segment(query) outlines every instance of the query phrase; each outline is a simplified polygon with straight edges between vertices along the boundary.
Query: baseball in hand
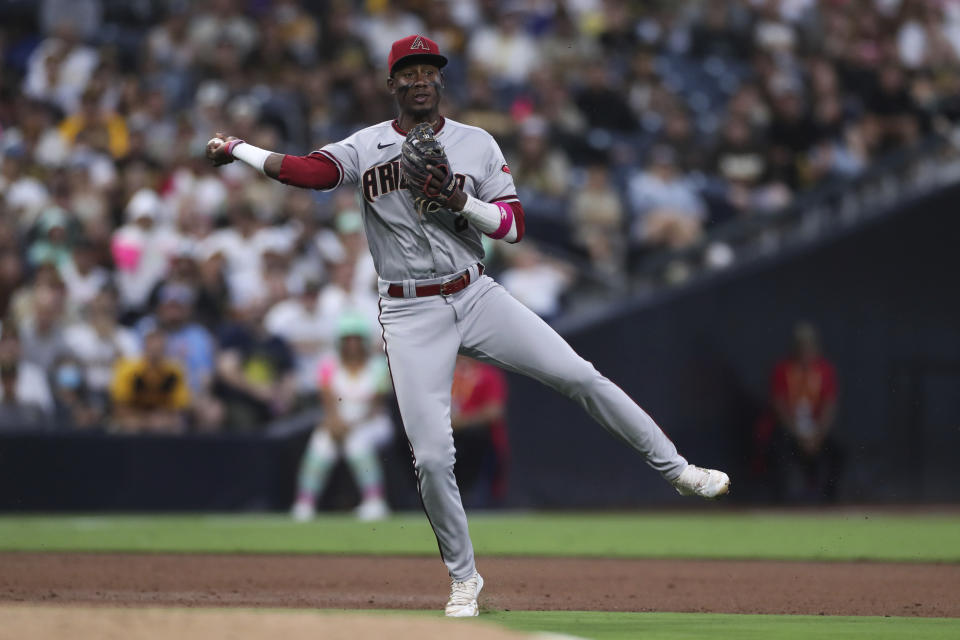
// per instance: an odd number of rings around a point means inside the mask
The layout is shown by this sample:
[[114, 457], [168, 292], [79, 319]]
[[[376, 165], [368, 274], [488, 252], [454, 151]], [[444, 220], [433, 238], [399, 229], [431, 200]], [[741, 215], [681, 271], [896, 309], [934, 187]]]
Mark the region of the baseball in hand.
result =
[[208, 148], [214, 151], [220, 147], [224, 142], [222, 139], [214, 137], [209, 140], [207, 144]]

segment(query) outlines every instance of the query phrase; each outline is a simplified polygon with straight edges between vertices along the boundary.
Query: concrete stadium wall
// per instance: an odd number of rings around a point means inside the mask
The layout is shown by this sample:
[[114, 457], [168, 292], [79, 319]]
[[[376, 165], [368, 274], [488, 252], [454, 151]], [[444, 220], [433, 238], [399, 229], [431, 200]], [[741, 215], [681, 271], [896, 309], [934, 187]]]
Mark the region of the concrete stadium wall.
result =
[[[960, 501], [952, 460], [960, 447], [960, 255], [960, 216], [955, 212], [960, 190], [957, 186], [872, 222], [868, 226], [810, 249], [704, 282], [654, 303], [628, 308], [608, 320], [566, 335], [574, 348], [641, 403], [654, 416], [691, 462], [731, 470], [735, 499], [765, 500], [768, 480], [749, 474], [751, 432], [766, 402], [770, 369], [787, 350], [794, 322], [805, 318], [819, 326], [824, 350], [837, 367], [841, 396], [836, 432], [849, 456], [841, 486], [841, 499], [848, 501]], [[513, 500], [522, 505], [581, 506], [623, 506], [674, 501], [672, 490], [625, 448], [597, 427], [578, 407], [532, 381], [511, 377], [510, 429], [513, 446]]]

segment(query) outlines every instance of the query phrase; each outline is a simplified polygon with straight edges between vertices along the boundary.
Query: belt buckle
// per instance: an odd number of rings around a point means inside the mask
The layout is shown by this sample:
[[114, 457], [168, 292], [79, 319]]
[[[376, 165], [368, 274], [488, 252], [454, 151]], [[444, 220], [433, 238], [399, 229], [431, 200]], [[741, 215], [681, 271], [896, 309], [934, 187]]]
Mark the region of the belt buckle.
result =
[[[469, 272], [465, 272], [457, 278], [453, 279], [441, 284], [440, 293], [443, 296], [451, 295], [463, 289], [469, 282]], [[455, 285], [464, 280], [464, 286], [454, 291], [448, 291], [446, 287]]]

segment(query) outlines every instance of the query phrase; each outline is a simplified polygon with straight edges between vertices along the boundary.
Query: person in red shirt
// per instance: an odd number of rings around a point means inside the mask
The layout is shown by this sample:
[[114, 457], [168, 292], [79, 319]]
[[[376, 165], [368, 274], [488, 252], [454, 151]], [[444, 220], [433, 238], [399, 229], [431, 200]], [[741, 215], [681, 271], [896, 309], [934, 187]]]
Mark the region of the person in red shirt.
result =
[[[507, 393], [506, 378], [499, 368], [458, 355], [452, 388], [451, 418], [456, 452], [455, 474], [465, 499], [475, 502], [477, 507], [489, 507], [501, 504], [505, 498], [507, 486], [507, 463], [509, 455], [505, 416]], [[477, 484], [483, 478], [484, 484]]]
[[[799, 323], [794, 330], [793, 353], [776, 364], [771, 379], [771, 404], [778, 429], [774, 434], [774, 448], [780, 469], [787, 493], [813, 499], [833, 501], [836, 496], [837, 482], [842, 464], [841, 452], [832, 435], [838, 406], [837, 376], [835, 368], [821, 353], [816, 329], [808, 323]], [[789, 477], [799, 471], [800, 483]]]

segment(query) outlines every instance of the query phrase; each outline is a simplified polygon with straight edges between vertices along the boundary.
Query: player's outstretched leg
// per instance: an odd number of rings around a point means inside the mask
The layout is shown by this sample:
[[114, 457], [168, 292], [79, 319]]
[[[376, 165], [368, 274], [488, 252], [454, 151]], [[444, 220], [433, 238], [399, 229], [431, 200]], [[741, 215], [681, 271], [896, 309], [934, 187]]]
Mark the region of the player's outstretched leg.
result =
[[599, 423], [643, 455], [649, 464], [684, 495], [694, 494], [707, 498], [717, 497], [727, 491], [729, 480], [722, 472], [704, 470], [689, 464], [677, 451], [675, 446], [649, 415], [621, 389], [601, 374], [588, 362], [579, 356], [565, 340], [540, 318], [507, 293], [505, 289], [488, 278], [483, 278], [458, 304], [463, 306], [460, 325], [465, 351], [539, 380], [578, 402]]

